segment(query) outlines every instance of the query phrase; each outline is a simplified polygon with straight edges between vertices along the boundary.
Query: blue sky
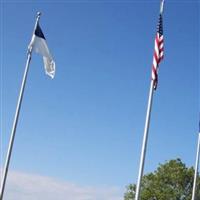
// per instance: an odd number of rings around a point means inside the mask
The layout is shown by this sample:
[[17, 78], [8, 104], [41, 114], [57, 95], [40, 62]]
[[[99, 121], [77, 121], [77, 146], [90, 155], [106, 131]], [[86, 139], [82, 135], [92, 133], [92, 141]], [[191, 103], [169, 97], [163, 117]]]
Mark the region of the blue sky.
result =
[[[40, 24], [47, 40], [50, 49], [56, 62], [56, 75], [54, 81], [44, 74], [42, 59], [39, 55], [33, 54], [15, 141], [10, 169], [25, 173], [36, 174], [82, 185], [91, 185], [96, 187], [104, 185], [120, 187], [123, 191], [126, 185], [132, 182], [136, 182], [137, 176], [149, 88], [155, 34], [159, 9], [159, 0], [151, 1], [62, 1], [58, 2], [48, 1], [38, 1], [26, 3], [22, 1], [7, 1], [1, 4], [1, 121], [2, 153], [4, 161], [9, 138], [19, 90], [26, 60], [26, 50], [30, 41], [37, 10], [42, 12]], [[160, 66], [158, 88], [154, 96], [152, 115], [145, 168], [145, 173], [154, 170], [159, 163], [179, 157], [189, 166], [194, 165], [197, 139], [199, 108], [198, 94], [199, 90], [199, 1], [172, 1], [168, 0], [165, 5], [164, 22], [165, 57]]]

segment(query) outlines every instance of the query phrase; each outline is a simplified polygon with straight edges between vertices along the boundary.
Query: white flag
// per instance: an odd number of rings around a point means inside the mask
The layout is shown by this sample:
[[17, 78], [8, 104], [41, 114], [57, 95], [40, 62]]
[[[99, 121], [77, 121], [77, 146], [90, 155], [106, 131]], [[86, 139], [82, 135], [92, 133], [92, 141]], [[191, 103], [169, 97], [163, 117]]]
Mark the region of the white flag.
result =
[[47, 45], [46, 40], [42, 31], [39, 25], [39, 23], [37, 23], [37, 26], [35, 30], [30, 43], [29, 48], [30, 49], [32, 48], [35, 52], [41, 54], [43, 56], [44, 66], [46, 74], [50, 76], [52, 78], [54, 78], [55, 72], [55, 63], [51, 55]]

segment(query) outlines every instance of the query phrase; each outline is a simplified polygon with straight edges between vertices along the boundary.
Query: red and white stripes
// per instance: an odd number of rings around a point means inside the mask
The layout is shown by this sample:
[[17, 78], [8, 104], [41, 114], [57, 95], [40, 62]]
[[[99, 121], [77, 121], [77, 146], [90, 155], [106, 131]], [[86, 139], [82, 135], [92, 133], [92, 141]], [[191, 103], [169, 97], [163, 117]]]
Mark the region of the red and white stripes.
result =
[[157, 87], [158, 81], [158, 72], [159, 64], [164, 57], [164, 42], [163, 33], [162, 20], [162, 16], [160, 15], [158, 27], [158, 30], [156, 34], [155, 40], [154, 53], [153, 58], [152, 75], [152, 79], [154, 82], [154, 89], [158, 88]]

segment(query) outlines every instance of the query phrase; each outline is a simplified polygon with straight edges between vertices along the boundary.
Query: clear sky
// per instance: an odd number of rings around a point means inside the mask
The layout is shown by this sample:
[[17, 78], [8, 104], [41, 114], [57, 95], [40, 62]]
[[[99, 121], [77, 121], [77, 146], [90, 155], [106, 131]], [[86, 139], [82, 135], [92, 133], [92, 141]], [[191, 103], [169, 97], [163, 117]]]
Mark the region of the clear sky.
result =
[[[48, 44], [56, 63], [56, 75], [54, 81], [44, 74], [43, 63], [39, 55], [33, 54], [16, 136], [10, 167], [13, 173], [34, 174], [84, 186], [101, 187], [119, 187], [122, 197], [126, 185], [135, 182], [137, 178], [150, 81], [151, 69], [154, 45], [154, 40], [159, 10], [159, 0], [127, 1], [80, 1], [28, 1], [1, 1], [1, 135], [2, 153], [4, 162], [18, 95], [26, 60], [27, 47], [30, 41], [37, 11], [42, 11], [40, 23]], [[196, 151], [199, 111], [199, 101], [198, 97], [199, 89], [199, 1], [192, 1], [166, 0], [164, 18], [165, 57], [160, 66], [158, 88], [154, 95], [154, 99], [145, 166], [145, 173], [154, 170], [158, 164], [170, 159], [180, 158], [189, 166], [194, 165]], [[107, 196], [107, 200], [112, 199]]]

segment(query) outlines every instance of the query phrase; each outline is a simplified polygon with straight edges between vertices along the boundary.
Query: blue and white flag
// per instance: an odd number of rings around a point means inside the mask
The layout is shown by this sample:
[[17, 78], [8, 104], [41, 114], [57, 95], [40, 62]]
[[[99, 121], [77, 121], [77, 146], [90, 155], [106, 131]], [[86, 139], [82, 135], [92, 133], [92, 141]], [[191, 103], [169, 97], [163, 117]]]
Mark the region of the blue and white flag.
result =
[[54, 78], [55, 72], [55, 63], [51, 55], [47, 45], [45, 37], [39, 25], [39, 23], [37, 23], [37, 25], [33, 35], [31, 41], [29, 45], [29, 50], [31, 50], [31, 49], [43, 56], [44, 66], [46, 74], [50, 76], [52, 78]]

